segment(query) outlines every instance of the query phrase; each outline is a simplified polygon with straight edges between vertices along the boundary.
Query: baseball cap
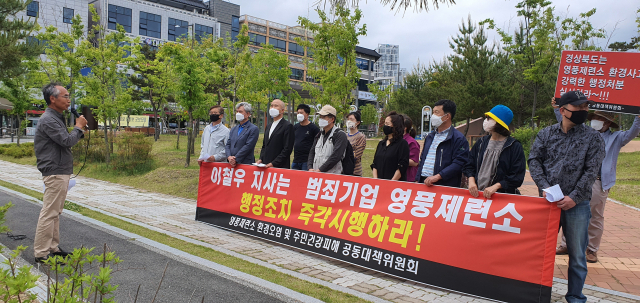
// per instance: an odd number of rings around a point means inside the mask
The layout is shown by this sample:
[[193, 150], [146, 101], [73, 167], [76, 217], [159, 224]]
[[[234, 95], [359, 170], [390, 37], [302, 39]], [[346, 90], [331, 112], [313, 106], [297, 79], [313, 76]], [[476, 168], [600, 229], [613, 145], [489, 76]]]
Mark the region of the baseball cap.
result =
[[580, 105], [587, 102], [590, 104], [588, 105], [594, 105], [596, 101], [588, 100], [588, 98], [580, 91], [571, 91], [564, 93], [560, 98], [556, 98], [556, 105], [561, 107], [562, 106], [569, 104], [576, 106]]
[[337, 113], [335, 108], [329, 105], [324, 105], [318, 113], [320, 115], [325, 116], [330, 114], [334, 116], [337, 116]]

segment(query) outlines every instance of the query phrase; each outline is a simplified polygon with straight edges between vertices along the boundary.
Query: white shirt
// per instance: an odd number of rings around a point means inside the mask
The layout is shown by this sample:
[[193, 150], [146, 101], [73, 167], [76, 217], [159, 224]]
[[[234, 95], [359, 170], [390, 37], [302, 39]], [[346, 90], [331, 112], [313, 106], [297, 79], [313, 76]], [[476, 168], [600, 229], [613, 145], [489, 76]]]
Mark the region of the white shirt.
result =
[[228, 139], [230, 130], [222, 123], [220, 123], [214, 126], [210, 124], [206, 126], [203, 132], [201, 139], [201, 149], [200, 158], [202, 158], [206, 155], [213, 156], [215, 157], [216, 162], [226, 162], [226, 156], [225, 149]]
[[282, 119], [281, 117], [280, 119], [273, 122], [271, 126], [269, 134], [269, 137], [270, 139], [273, 132], [277, 126], [278, 124]]

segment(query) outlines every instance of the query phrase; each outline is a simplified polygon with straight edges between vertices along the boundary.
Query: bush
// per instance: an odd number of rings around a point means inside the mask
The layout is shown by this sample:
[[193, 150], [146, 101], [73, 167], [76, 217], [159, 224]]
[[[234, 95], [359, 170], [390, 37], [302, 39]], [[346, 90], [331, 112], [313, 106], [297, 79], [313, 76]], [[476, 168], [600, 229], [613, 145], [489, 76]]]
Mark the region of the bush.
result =
[[150, 153], [153, 146], [153, 141], [148, 139], [145, 135], [140, 133], [125, 132], [120, 134], [116, 137], [116, 143], [117, 149], [116, 156], [113, 160], [113, 165], [114, 169], [122, 170], [126, 172], [131, 173], [145, 168], [149, 163], [151, 159]]
[[530, 150], [535, 139], [538, 133], [542, 128], [540, 127], [536, 128], [532, 128], [528, 126], [523, 126], [513, 131], [511, 135], [521, 143], [523, 147], [525, 154], [525, 158], [528, 159]]
[[[106, 158], [105, 155], [106, 148], [105, 147], [106, 145], [104, 141], [104, 134], [96, 130], [90, 133], [91, 134], [86, 133], [84, 139], [81, 139], [77, 144], [72, 147], [72, 153], [75, 161], [83, 161], [86, 154], [87, 161], [92, 162], [104, 162]], [[87, 151], [87, 144], [90, 145]], [[112, 137], [111, 133], [109, 133], [109, 137]]]
[[2, 154], [16, 158], [30, 157], [34, 156], [34, 143], [23, 143], [19, 146], [15, 143], [11, 143], [13, 144], [8, 144], [0, 145], [0, 154]]

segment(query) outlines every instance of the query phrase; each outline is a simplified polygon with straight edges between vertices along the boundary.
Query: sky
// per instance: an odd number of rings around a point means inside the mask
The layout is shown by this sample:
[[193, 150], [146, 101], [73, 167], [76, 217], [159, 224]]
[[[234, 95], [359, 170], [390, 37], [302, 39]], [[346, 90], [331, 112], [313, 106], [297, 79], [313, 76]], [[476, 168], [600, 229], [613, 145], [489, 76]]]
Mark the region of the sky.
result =
[[[457, 34], [460, 24], [469, 17], [475, 22], [491, 18], [495, 20], [497, 25], [502, 28], [515, 28], [519, 23], [515, 6], [520, 0], [457, 0], [455, 5], [442, 5], [436, 10], [416, 12], [409, 8], [405, 13], [392, 11], [390, 7], [381, 5], [379, 0], [360, 0], [360, 8], [363, 12], [362, 24], [367, 24], [367, 37], [360, 37], [360, 46], [373, 49], [379, 44], [396, 44], [400, 46], [400, 62], [402, 67], [411, 70], [418, 62], [425, 63], [435, 60], [439, 60], [452, 53], [449, 44], [450, 38]], [[551, 0], [558, 15], [565, 17], [578, 17], [580, 13], [596, 8], [597, 12], [590, 20], [595, 28], [604, 28], [608, 37], [594, 42], [604, 48], [610, 43], [618, 41], [630, 41], [631, 37], [637, 36], [636, 12], [640, 6], [638, 0], [619, 0], [609, 1], [587, 0]], [[230, 2], [239, 4], [241, 13], [290, 26], [297, 26], [298, 16], [308, 17], [315, 22], [319, 20], [314, 9], [317, 0], [231, 0]], [[493, 30], [487, 30], [490, 43], [499, 39]]]

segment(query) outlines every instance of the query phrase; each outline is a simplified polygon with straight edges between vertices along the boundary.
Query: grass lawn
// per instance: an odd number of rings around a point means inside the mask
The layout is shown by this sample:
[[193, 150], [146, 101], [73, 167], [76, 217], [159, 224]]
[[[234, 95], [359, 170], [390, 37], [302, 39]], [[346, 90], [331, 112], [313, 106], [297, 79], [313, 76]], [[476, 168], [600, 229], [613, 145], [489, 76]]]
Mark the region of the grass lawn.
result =
[[609, 197], [613, 199], [617, 200], [636, 207], [640, 207], [640, 187], [640, 176], [638, 173], [640, 166], [640, 152], [635, 152], [631, 153], [620, 153], [617, 166], [617, 179], [616, 184], [610, 191]]

